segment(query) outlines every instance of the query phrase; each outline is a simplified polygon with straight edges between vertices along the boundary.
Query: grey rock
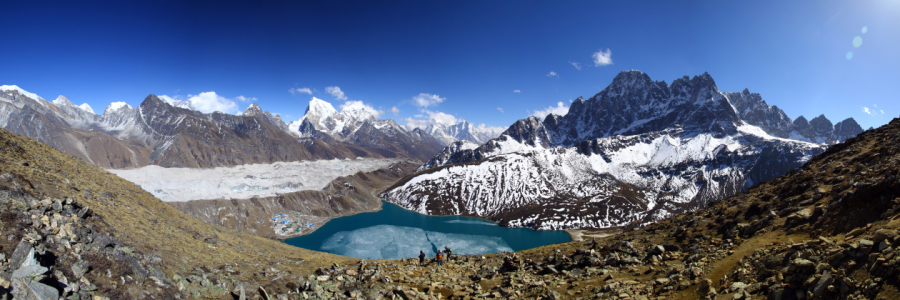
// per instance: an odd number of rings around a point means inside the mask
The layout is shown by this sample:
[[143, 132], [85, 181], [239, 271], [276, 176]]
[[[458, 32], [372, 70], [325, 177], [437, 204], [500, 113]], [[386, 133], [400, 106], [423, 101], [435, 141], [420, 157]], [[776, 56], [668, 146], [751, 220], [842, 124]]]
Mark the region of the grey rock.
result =
[[833, 283], [834, 282], [834, 278], [832, 277], [830, 272], [826, 271], [819, 280], [814, 289], [814, 295], [818, 297], [822, 296], [827, 290], [827, 287]]
[[84, 274], [90, 270], [90, 264], [87, 260], [83, 260], [73, 265], [72, 266], [71, 268], [75, 276], [75, 280], [80, 279], [84, 276]]
[[59, 299], [59, 292], [54, 288], [39, 282], [29, 280], [20, 278], [14, 278], [12, 284], [13, 288], [12, 293], [15, 299], [34, 300], [55, 300]]
[[31, 254], [33, 255], [33, 246], [29, 243], [23, 240], [19, 242], [19, 243], [15, 249], [10, 259], [10, 266], [13, 268], [19, 268], [25, 260], [28, 255]]

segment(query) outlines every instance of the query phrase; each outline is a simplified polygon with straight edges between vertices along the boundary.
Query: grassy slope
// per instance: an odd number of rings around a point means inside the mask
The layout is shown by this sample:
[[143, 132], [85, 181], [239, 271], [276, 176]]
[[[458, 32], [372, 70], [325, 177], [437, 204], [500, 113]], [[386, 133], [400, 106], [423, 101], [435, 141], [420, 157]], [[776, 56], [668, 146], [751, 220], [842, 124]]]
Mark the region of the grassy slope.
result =
[[168, 275], [201, 266], [211, 269], [218, 269], [230, 264], [237, 272], [236, 278], [266, 284], [266, 277], [253, 275], [268, 266], [279, 265], [278, 269], [299, 276], [311, 273], [315, 268], [336, 263], [352, 263], [355, 259], [301, 249], [275, 241], [247, 234], [242, 234], [226, 228], [208, 225], [162, 202], [136, 185], [84, 161], [22, 136], [0, 129], [0, 173], [13, 175], [15, 180], [3, 182], [5, 189], [17, 189], [40, 198], [48, 197], [53, 198], [76, 197], [78, 202], [88, 207], [109, 226], [100, 230], [110, 232], [125, 244], [135, 247], [136, 252], [155, 253], [163, 259], [162, 270]]

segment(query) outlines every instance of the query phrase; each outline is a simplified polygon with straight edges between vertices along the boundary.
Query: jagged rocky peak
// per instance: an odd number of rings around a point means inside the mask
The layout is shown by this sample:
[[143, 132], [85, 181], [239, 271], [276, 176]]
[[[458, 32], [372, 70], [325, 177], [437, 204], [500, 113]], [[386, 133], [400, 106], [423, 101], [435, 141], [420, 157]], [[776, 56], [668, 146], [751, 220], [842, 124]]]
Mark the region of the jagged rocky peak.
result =
[[525, 119], [518, 120], [505, 131], [502, 135], [507, 136], [527, 145], [537, 147], [545, 148], [550, 147], [550, 137], [545, 129], [541, 120], [534, 116], [530, 116]]
[[833, 125], [823, 114], [816, 117], [809, 121], [809, 123], [814, 133], [818, 136], [830, 136], [833, 132]]
[[805, 117], [800, 116], [793, 121], [789, 135], [783, 137], [809, 142], [825, 144], [834, 144], [855, 136], [863, 131], [856, 121], [851, 118], [846, 119], [834, 125], [823, 114], [808, 121]]
[[740, 117], [743, 121], [751, 125], [760, 127], [769, 134], [776, 136], [785, 137], [790, 133], [791, 125], [791, 119], [780, 109], [776, 106], [771, 106], [757, 93], [751, 93], [746, 87], [741, 93], [724, 93], [724, 95], [733, 106]]
[[260, 115], [264, 112], [263, 111], [259, 105], [255, 103], [252, 103], [251, 105], [246, 108], [242, 115], [247, 116], [255, 116]]
[[863, 130], [860, 125], [852, 118], [848, 118], [839, 122], [834, 125], [834, 134], [842, 141], [851, 138], [864, 131]]

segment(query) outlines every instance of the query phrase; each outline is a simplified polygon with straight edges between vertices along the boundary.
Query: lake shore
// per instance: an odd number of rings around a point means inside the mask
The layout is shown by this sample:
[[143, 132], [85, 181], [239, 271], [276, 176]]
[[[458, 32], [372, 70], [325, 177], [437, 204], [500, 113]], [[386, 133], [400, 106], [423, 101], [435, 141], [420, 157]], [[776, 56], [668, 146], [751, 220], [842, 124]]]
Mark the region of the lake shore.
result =
[[615, 235], [623, 232], [624, 230], [621, 228], [615, 227], [617, 228], [593, 229], [585, 229], [565, 230], [571, 237], [573, 241], [581, 241], [593, 238], [602, 238]]

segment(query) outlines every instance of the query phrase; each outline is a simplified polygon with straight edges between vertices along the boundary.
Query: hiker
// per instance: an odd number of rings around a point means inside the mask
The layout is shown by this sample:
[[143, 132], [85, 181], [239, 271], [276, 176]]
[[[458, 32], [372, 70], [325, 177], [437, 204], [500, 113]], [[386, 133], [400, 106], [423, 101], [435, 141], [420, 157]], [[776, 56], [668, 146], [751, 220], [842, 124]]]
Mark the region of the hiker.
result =
[[424, 252], [421, 250], [420, 249], [419, 260], [419, 264], [420, 266], [424, 265], [424, 261], [426, 256]]
[[451, 258], [452, 253], [452, 249], [448, 246], [445, 246], [445, 250], [444, 251], [446, 254], [447, 261], [449, 262]]
[[438, 250], [436, 258], [439, 265], [440, 266], [442, 266], [443, 262], [443, 252]]

